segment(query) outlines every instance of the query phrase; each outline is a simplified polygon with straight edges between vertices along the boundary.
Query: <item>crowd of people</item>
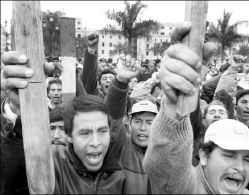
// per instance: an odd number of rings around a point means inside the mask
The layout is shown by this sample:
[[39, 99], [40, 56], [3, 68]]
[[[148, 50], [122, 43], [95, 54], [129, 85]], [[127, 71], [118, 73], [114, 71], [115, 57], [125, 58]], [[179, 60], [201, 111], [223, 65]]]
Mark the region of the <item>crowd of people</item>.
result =
[[[201, 62], [199, 56], [188, 47], [180, 43], [184, 36], [189, 33], [191, 25], [188, 21], [178, 25], [172, 34], [172, 42], [176, 43], [169, 47], [161, 60], [140, 62], [129, 55], [121, 54], [116, 64], [110, 59], [98, 59], [97, 47], [99, 36], [95, 34], [89, 36], [87, 49], [81, 62], [77, 63], [76, 78], [76, 96], [68, 102], [63, 102], [62, 93], [62, 83], [60, 76], [63, 70], [59, 62], [59, 58], [54, 58], [52, 63], [44, 62], [44, 69], [47, 79], [47, 91], [51, 138], [51, 148], [53, 155], [55, 184], [54, 189], [54, 194], [249, 194], [249, 63], [249, 59], [239, 55], [231, 55], [225, 62], [218, 65], [210, 60], [216, 44], [204, 43], [210, 46], [204, 48], [203, 62]], [[28, 84], [27, 80], [34, 75], [34, 71], [25, 65], [29, 58], [16, 50], [2, 54], [1, 77], [1, 194], [29, 194], [24, 155], [20, 109], [17, 90], [25, 88]], [[195, 86], [199, 86], [198, 102], [194, 111], [181, 116], [176, 112], [178, 97], [182, 94], [190, 96], [196, 93]]]

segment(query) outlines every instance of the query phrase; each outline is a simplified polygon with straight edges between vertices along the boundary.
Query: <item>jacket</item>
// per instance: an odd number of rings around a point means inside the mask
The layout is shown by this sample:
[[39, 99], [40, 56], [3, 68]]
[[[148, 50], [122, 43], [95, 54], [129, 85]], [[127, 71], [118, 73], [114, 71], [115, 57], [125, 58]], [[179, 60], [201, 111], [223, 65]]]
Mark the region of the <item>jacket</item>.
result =
[[106, 98], [106, 102], [110, 110], [110, 117], [115, 121], [120, 121], [116, 124], [120, 127], [117, 128], [120, 129], [119, 134], [117, 141], [119, 145], [116, 149], [116, 154], [125, 171], [127, 183], [130, 187], [127, 192], [129, 194], [150, 194], [151, 192], [150, 183], [144, 169], [142, 164], [144, 156], [145, 151], [143, 150], [132, 142], [131, 136], [126, 133], [126, 129], [122, 121], [125, 113], [126, 103], [126, 98], [128, 94], [128, 83], [124, 83], [120, 82], [115, 78], [110, 85], [108, 91]]
[[[164, 97], [162, 101], [161, 108], [158, 114], [154, 120], [150, 140], [144, 160], [144, 167], [150, 180], [152, 189], [152, 193], [159, 194], [215, 194], [214, 190], [210, 186], [207, 181], [201, 166], [195, 167], [192, 166], [193, 137], [193, 134], [189, 117], [185, 117], [180, 121], [168, 117], [165, 111], [167, 105]], [[244, 194], [249, 193], [248, 189], [244, 189]]]

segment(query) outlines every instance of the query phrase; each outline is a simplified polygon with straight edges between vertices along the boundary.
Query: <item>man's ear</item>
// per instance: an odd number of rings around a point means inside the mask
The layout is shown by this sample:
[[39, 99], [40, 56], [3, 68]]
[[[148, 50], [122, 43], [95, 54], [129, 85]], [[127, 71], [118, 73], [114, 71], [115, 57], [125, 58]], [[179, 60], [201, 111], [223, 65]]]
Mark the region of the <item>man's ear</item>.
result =
[[199, 149], [200, 165], [201, 163], [202, 166], [206, 166], [207, 165], [207, 161], [208, 157], [205, 152], [201, 149]]

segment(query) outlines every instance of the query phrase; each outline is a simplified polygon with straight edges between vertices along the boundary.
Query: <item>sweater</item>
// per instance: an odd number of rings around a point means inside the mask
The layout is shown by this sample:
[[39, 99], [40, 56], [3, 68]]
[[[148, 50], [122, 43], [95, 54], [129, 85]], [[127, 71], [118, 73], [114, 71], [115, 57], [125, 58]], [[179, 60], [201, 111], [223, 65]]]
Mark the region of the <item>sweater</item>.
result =
[[[151, 131], [151, 135], [143, 164], [150, 180], [153, 194], [214, 194], [214, 192], [206, 180], [201, 166], [193, 167], [191, 162], [192, 158], [193, 144], [193, 134], [189, 117], [185, 117], [180, 121], [168, 117], [165, 111], [167, 105], [164, 97], [162, 101], [161, 108], [155, 119], [154, 119]], [[248, 193], [249, 191], [245, 189], [244, 193]]]

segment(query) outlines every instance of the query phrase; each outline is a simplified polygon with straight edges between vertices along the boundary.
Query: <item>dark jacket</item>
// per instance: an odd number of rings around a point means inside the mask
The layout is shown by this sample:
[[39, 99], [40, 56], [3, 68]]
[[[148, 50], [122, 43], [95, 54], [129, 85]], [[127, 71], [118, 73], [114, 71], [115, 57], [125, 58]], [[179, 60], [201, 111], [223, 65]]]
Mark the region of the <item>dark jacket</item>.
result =
[[120, 145], [116, 149], [117, 158], [119, 158], [122, 165], [126, 173], [127, 185], [131, 187], [128, 189], [127, 193], [132, 194], [150, 194], [151, 192], [150, 183], [146, 174], [143, 168], [143, 161], [145, 150], [137, 146], [133, 143], [130, 135], [126, 134], [126, 130], [122, 122], [125, 113], [126, 103], [126, 99], [128, 92], [128, 84], [120, 82], [115, 78], [110, 85], [107, 95], [106, 100], [107, 104], [110, 109], [110, 115], [112, 119], [118, 121], [119, 119], [121, 124], [122, 124], [117, 141]]

